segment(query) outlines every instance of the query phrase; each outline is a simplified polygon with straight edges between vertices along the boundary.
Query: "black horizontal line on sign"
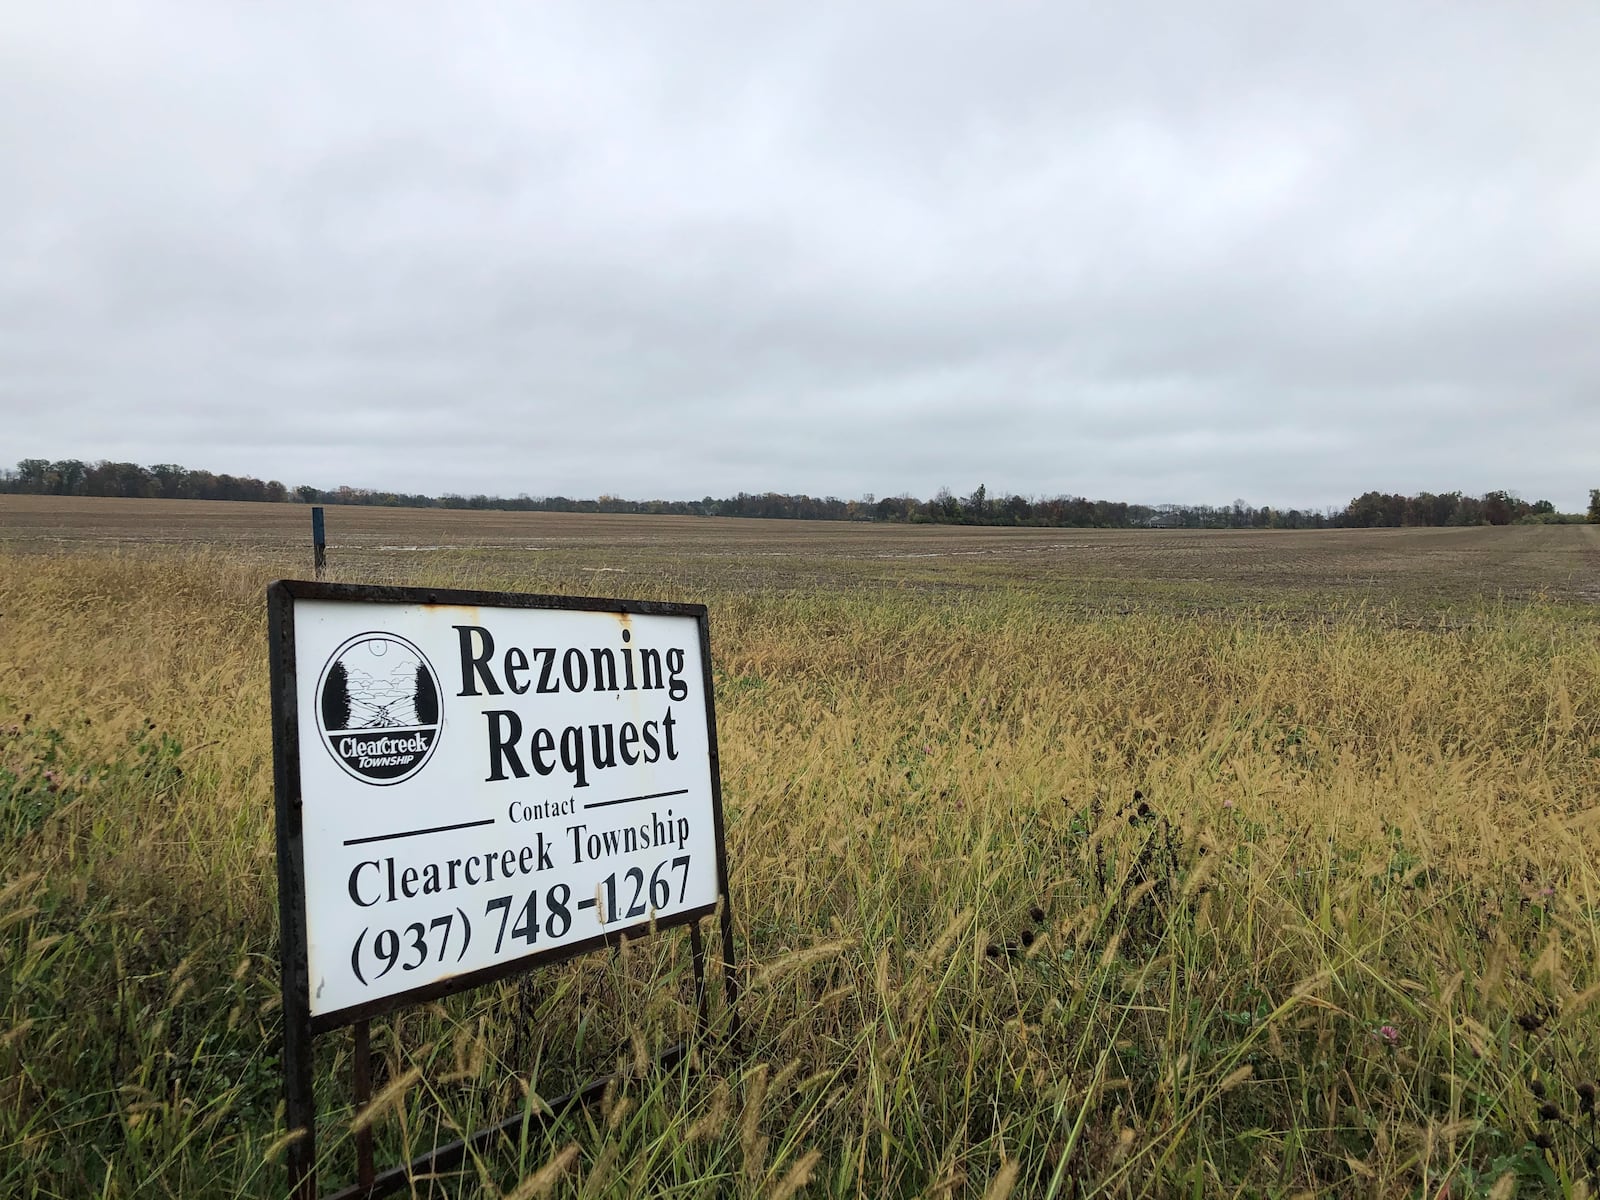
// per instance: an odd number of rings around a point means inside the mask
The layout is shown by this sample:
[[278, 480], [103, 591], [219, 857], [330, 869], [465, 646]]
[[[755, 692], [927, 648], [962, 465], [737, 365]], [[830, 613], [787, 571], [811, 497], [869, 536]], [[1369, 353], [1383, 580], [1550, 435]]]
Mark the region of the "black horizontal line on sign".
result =
[[417, 836], [494, 824], [496, 819], [491, 818], [461, 823], [408, 831], [344, 840], [343, 845], [350, 846]]
[[685, 788], [671, 791], [627, 797], [605, 801], [588, 803], [584, 805], [585, 810], [622, 804], [686, 794], [689, 789]]

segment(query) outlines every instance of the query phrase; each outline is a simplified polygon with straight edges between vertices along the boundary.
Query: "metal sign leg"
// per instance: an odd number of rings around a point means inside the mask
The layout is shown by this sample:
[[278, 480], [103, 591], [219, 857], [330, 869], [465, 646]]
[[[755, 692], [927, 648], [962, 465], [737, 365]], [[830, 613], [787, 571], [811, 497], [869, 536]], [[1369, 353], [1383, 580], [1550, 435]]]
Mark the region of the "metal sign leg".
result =
[[[364, 1111], [371, 1099], [371, 1058], [369, 1021], [360, 1020], [353, 1026], [354, 1036], [353, 1087], [356, 1110], [358, 1116]], [[368, 1122], [362, 1125], [356, 1136], [358, 1183], [365, 1188], [372, 1188], [375, 1178], [372, 1125]]]
[[720, 926], [722, 943], [725, 999], [731, 1014], [730, 1030], [732, 1043], [737, 1047], [741, 1026], [738, 1004], [738, 990], [730, 900], [724, 893], [720, 907]]
[[700, 920], [696, 920], [689, 925], [689, 934], [695, 986], [695, 1001], [697, 1009], [698, 1032], [703, 1036], [709, 1031], [709, 1004], [705, 976], [705, 952]]

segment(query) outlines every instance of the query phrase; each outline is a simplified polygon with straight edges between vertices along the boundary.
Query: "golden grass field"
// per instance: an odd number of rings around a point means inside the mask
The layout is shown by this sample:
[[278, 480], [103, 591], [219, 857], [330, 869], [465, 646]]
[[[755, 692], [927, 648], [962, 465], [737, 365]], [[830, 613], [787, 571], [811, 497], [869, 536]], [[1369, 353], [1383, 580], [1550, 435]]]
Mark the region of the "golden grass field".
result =
[[[1600, 1188], [1594, 1097], [1600, 1059], [1600, 527], [1237, 533], [1015, 530], [329, 508], [332, 579], [702, 601], [709, 605], [745, 1033], [697, 1042], [691, 1068], [646, 1070], [649, 1053], [693, 1030], [684, 939], [672, 933], [376, 1022], [379, 1162], [393, 1162], [614, 1069], [621, 1077], [599, 1105], [530, 1129], [418, 1196], [1586, 1196]], [[272, 578], [309, 575], [308, 514], [302, 506], [0, 498], [0, 1196], [281, 1196], [285, 1189], [264, 587]], [[325, 1185], [353, 1179], [348, 1033], [318, 1039]]]

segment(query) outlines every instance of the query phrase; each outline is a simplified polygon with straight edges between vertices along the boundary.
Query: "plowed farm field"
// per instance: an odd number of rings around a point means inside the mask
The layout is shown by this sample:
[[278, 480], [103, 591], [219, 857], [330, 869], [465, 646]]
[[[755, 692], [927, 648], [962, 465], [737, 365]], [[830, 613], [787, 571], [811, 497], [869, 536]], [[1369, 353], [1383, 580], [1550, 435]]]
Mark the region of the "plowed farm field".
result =
[[[1243, 531], [1022, 529], [650, 516], [450, 511], [329, 506], [329, 577], [354, 581], [495, 577], [526, 575], [528, 587], [617, 595], [645, 588], [740, 590], [1015, 588], [1051, 591], [1065, 604], [1101, 608], [1200, 610], [1241, 605], [1296, 608], [1353, 602], [1417, 612], [1483, 603], [1550, 602], [1583, 606], [1600, 602], [1600, 526], [1540, 526], [1383, 530]], [[14, 553], [223, 551], [303, 577], [310, 571], [310, 513], [303, 505], [0, 496], [0, 549]]]

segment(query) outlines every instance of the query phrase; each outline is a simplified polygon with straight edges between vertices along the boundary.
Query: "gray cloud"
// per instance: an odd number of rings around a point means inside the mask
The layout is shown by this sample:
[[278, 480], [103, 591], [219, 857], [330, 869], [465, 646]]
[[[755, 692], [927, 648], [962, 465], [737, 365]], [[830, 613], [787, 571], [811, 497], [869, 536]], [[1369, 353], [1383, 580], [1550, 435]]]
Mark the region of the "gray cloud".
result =
[[31, 6], [0, 20], [0, 396], [11, 454], [164, 460], [298, 481], [427, 490], [687, 496], [773, 488], [845, 495], [974, 487], [1134, 499], [1328, 505], [1364, 489], [1510, 488], [1581, 507], [1600, 430], [1600, 127], [1600, 11], [1571, 5], [949, 5], [884, 4], [771, 10], [771, 6]]

